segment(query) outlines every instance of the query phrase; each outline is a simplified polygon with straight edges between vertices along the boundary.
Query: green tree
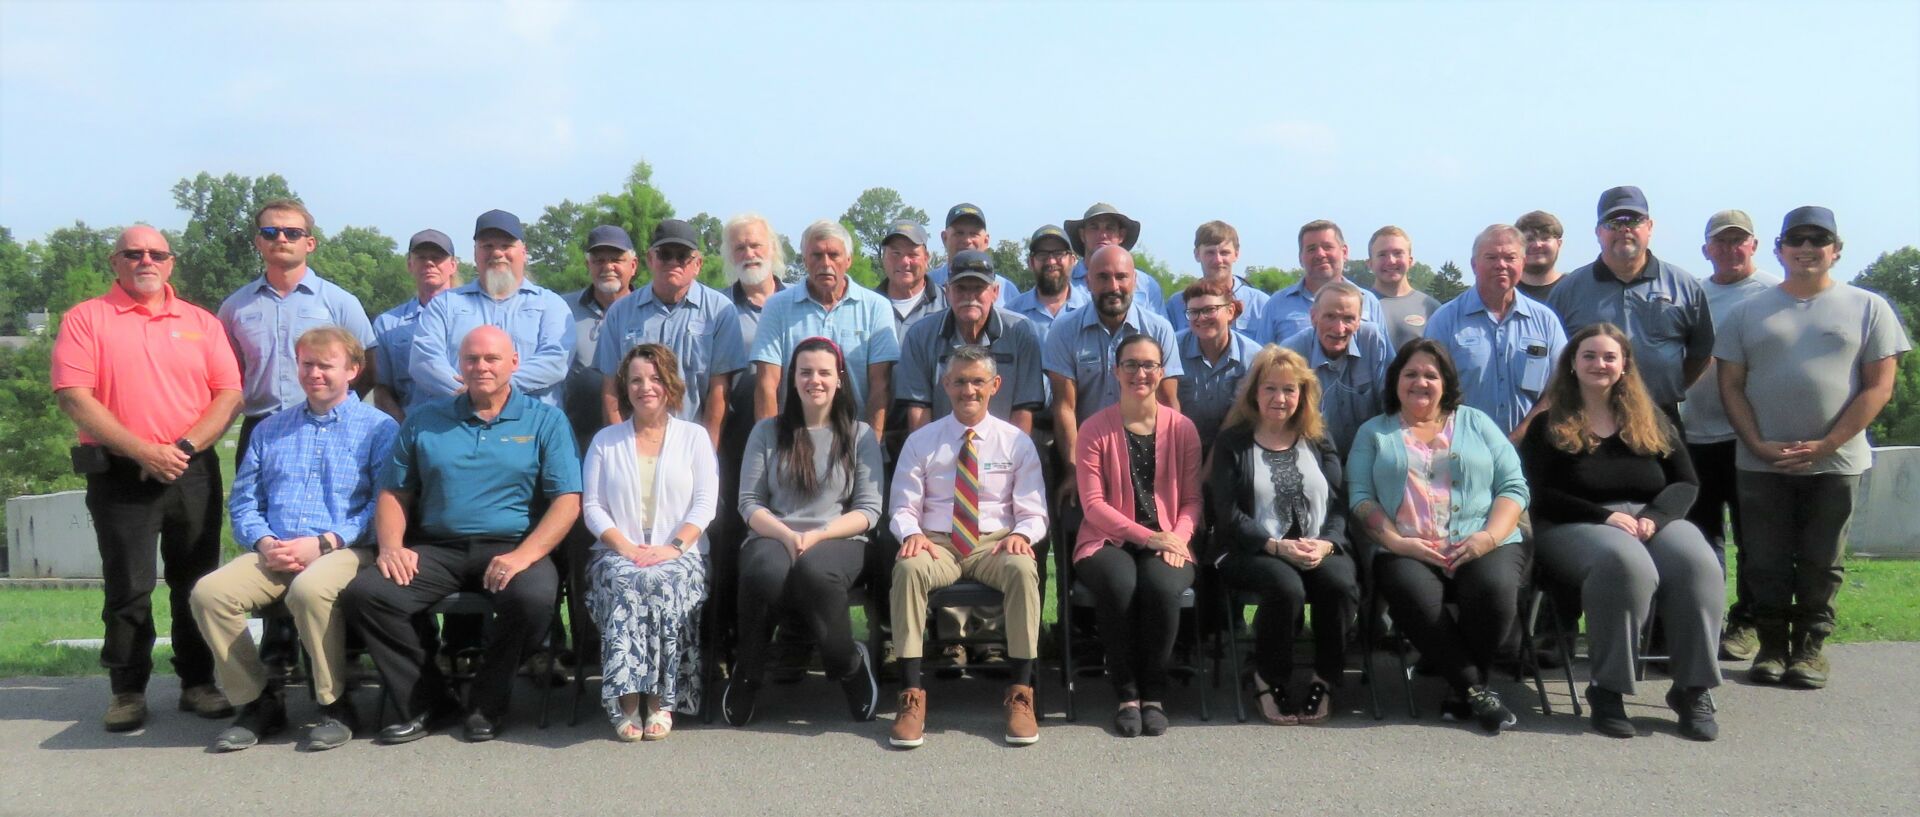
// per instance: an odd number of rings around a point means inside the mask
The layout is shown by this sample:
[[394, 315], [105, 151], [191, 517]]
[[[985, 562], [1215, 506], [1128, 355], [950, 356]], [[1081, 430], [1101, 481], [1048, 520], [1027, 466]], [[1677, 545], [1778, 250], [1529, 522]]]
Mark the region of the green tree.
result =
[[[878, 286], [884, 277], [884, 272], [873, 257], [862, 251], [865, 246], [858, 235], [853, 235], [854, 246], [848, 249], [852, 261], [846, 275], [857, 285], [872, 288]], [[852, 228], [843, 221], [842, 225], [852, 233]]]
[[[1878, 292], [1888, 299], [1898, 313], [1910, 343], [1915, 339], [1916, 321], [1920, 321], [1920, 249], [1908, 246], [1891, 253], [1884, 253], [1866, 267], [1854, 281], [1855, 285]], [[1869, 427], [1870, 439], [1877, 445], [1920, 445], [1920, 365], [1916, 365], [1914, 353], [1907, 353], [1898, 368], [1894, 392], [1888, 404]]]
[[1375, 278], [1365, 260], [1348, 260], [1343, 270], [1343, 276], [1349, 281], [1363, 288], [1370, 290], [1374, 288]]
[[[526, 228], [525, 242], [528, 257], [527, 270], [530, 277], [543, 286], [558, 288], [549, 281], [565, 280], [571, 275], [584, 281], [586, 277], [585, 251], [581, 245], [587, 232], [595, 225], [583, 223], [588, 216], [587, 207], [569, 200], [563, 200], [560, 204], [548, 206], [539, 218]], [[569, 273], [576, 268], [578, 273]]]
[[[1150, 276], [1159, 284], [1162, 294], [1168, 296], [1183, 289], [1192, 278], [1191, 276], [1175, 277], [1168, 264], [1144, 251], [1137, 250], [1132, 253], [1137, 273]], [[1158, 303], [1149, 305], [1156, 312], [1163, 308], [1164, 304]]]
[[[674, 210], [664, 194], [651, 184], [652, 171], [649, 163], [642, 161], [635, 164], [623, 188], [617, 193], [601, 194], [588, 209], [583, 223], [577, 224], [571, 245], [577, 249], [585, 243], [586, 234], [594, 226], [609, 224], [622, 227], [643, 251], [659, 221], [674, 217]], [[578, 268], [568, 265], [567, 274], [556, 283], [542, 283], [547, 286], [565, 291], [584, 287], [588, 280], [583, 251]], [[635, 286], [641, 286], [648, 278], [643, 258], [641, 268], [635, 279]]]
[[275, 198], [297, 198], [284, 178], [274, 173], [257, 179], [230, 173], [218, 178], [204, 171], [191, 179], [181, 179], [172, 189], [176, 206], [190, 215], [186, 227], [172, 244], [178, 256], [174, 280], [175, 289], [190, 301], [211, 309], [243, 284], [261, 274], [262, 267], [252, 241], [255, 229], [253, 214], [260, 204]]
[[1031, 288], [1034, 282], [1032, 274], [1025, 262], [1026, 255], [1024, 244], [1013, 240], [1002, 239], [995, 244], [991, 251], [996, 272], [1012, 281], [1023, 290]]
[[[96, 230], [77, 220], [74, 225], [53, 230], [43, 241], [31, 243], [28, 248], [32, 267], [38, 270], [39, 290], [33, 294], [51, 313], [57, 314], [84, 300], [104, 294], [115, 279], [109, 258], [118, 230]], [[175, 282], [177, 287], [179, 279], [176, 266]]]
[[58, 407], [50, 385], [50, 362], [52, 339], [51, 332], [18, 349], [0, 348], [0, 460], [7, 464], [0, 472], [0, 496], [18, 496], [78, 488], [83, 481], [71, 472], [67, 449], [74, 441], [73, 427]]
[[1460, 269], [1451, 261], [1446, 261], [1434, 275], [1425, 288], [1426, 292], [1443, 303], [1449, 302], [1467, 289]]
[[1298, 269], [1285, 269], [1271, 266], [1249, 265], [1243, 269], [1243, 274], [1251, 285], [1265, 292], [1272, 293], [1292, 285], [1303, 277], [1303, 271]]
[[897, 192], [886, 187], [874, 187], [863, 191], [839, 220], [863, 246], [875, 248], [879, 247], [893, 221], [903, 219], [911, 220], [924, 225], [928, 224], [929, 218], [925, 211], [906, 205]]
[[33, 273], [33, 268], [27, 247], [16, 242], [8, 228], [0, 226], [0, 335], [14, 335], [25, 334], [25, 314], [44, 306], [43, 290]]
[[370, 315], [376, 315], [413, 295], [413, 282], [407, 272], [405, 259], [397, 250], [397, 242], [374, 228], [348, 226], [330, 238], [319, 243], [310, 260], [311, 266], [329, 280], [357, 297]]

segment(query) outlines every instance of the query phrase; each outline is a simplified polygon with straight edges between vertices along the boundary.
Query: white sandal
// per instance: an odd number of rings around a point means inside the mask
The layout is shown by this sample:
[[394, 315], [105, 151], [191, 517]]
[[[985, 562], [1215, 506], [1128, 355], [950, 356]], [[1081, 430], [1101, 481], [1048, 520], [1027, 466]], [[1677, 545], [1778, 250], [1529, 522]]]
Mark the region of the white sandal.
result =
[[[665, 710], [658, 710], [647, 715], [645, 719], [645, 729], [642, 734], [642, 741], [655, 741], [667, 739], [672, 729], [672, 713]], [[653, 731], [656, 727], [660, 727], [658, 732]]]
[[640, 717], [636, 714], [623, 714], [617, 717], [613, 723], [616, 739], [622, 742], [635, 742], [643, 739], [644, 733], [641, 724], [636, 720]]

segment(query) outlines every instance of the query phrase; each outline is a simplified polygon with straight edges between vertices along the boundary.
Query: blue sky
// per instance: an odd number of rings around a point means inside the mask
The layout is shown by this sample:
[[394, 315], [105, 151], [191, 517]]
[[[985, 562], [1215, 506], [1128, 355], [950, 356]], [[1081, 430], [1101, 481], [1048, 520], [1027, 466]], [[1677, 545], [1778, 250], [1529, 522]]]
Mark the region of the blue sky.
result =
[[1746, 208], [1769, 242], [1786, 210], [1808, 202], [1832, 206], [1849, 247], [1841, 266], [1850, 274], [1882, 251], [1920, 242], [1920, 4], [1907, 2], [1747, 3], [1103, 3], [135, 2], [103, 3], [0, 0], [0, 222], [23, 241], [80, 218], [92, 225], [185, 224], [168, 191], [174, 181], [203, 171], [285, 175], [327, 229], [363, 224], [400, 238], [430, 225], [460, 237], [480, 211], [501, 206], [531, 222], [546, 205], [614, 190], [640, 158], [682, 215], [760, 210], [791, 236], [815, 218], [838, 216], [864, 187], [890, 186], [937, 219], [962, 199], [983, 207], [995, 238], [1017, 238], [1107, 200], [1144, 222], [1142, 247], [1189, 273], [1192, 228], [1219, 217], [1240, 229], [1245, 262], [1295, 267], [1294, 230], [1313, 217], [1338, 220], [1358, 254], [1372, 229], [1393, 222], [1411, 232], [1419, 261], [1464, 260], [1477, 230], [1541, 207], [1569, 224], [1563, 270], [1591, 260], [1596, 194], [1614, 184], [1639, 184], [1652, 201], [1655, 252], [1701, 274], [1700, 229], [1715, 209]]

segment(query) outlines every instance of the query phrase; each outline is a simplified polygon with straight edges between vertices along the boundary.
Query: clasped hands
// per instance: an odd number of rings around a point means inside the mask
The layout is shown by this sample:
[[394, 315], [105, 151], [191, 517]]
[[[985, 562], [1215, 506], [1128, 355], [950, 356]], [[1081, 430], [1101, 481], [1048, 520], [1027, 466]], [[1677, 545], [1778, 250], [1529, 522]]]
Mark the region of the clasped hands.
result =
[[1294, 539], [1283, 539], [1269, 538], [1263, 548], [1266, 553], [1282, 559], [1302, 570], [1311, 570], [1317, 568], [1320, 564], [1335, 548], [1330, 540], [1308, 538]]
[[296, 573], [300, 572], [317, 560], [321, 554], [321, 540], [316, 535], [288, 539], [266, 536], [256, 542], [255, 549], [263, 568], [270, 571]]
[[1451, 575], [1461, 566], [1495, 549], [1499, 544], [1490, 533], [1483, 530], [1474, 532], [1457, 541], [1436, 538], [1410, 537], [1390, 530], [1378, 534], [1379, 542], [1391, 552], [1439, 567]]

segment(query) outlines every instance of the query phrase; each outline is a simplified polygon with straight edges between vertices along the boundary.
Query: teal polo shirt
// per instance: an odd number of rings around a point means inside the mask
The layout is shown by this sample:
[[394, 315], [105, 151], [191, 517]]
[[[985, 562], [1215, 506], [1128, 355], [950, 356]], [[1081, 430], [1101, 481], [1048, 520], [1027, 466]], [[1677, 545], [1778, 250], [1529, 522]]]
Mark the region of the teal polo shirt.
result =
[[561, 495], [582, 492], [580, 462], [565, 413], [513, 388], [503, 409], [491, 422], [476, 416], [469, 395], [427, 401], [411, 410], [400, 429], [380, 479], [380, 488], [414, 495], [414, 528], [427, 540], [473, 537], [522, 538], [535, 526], [534, 507]]

